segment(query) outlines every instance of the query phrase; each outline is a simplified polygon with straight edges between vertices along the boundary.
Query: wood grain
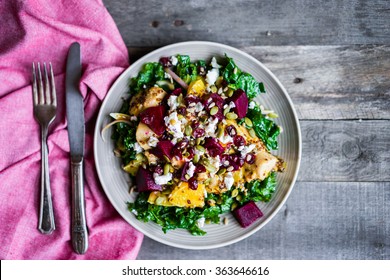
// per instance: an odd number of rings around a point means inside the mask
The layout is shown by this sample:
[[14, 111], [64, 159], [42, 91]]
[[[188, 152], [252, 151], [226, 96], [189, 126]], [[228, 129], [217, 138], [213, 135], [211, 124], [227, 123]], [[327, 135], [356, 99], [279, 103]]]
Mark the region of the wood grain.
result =
[[[283, 84], [290, 95], [295, 106], [300, 119], [322, 120], [334, 119], [390, 119], [390, 46], [358, 45], [360, 46], [265, 46], [245, 47], [240, 49], [256, 58], [271, 70]], [[129, 48], [130, 57], [132, 62], [155, 48]]]
[[364, 46], [310, 46], [254, 47], [243, 48], [242, 50], [250, 54], [266, 65], [279, 79], [291, 96], [300, 119], [390, 119], [390, 46], [378, 46], [366, 45]]
[[145, 238], [137, 259], [295, 259], [390, 259], [390, 183], [320, 183], [298, 182], [286, 203], [272, 221], [252, 236], [240, 242], [221, 248], [203, 251], [197, 250], [184, 250], [162, 245], [146, 237]]
[[217, 0], [213, 1], [201, 0], [178, 1], [174, 0], [161, 1], [155, 0], [146, 1], [138, 0], [133, 1], [123, 0], [114, 1], [104, 0], [105, 4], [112, 15], [127, 45], [132, 46], [160, 46], [182, 41], [197, 40], [203, 40], [219, 42], [234, 46], [269, 45], [286, 45], [367, 44], [390, 44], [390, 31], [389, 26], [390, 12], [387, 0], [364, 1], [366, 0], [326, 1], [294, 0], [290, 1], [281, 0], [267, 1], [248, 0], [242, 1], [231, 1]]
[[302, 161], [298, 180], [303, 181], [322, 181], [326, 182], [341, 181], [371, 181], [375, 182], [386, 181], [390, 181], [390, 121], [301, 121], [302, 139]]

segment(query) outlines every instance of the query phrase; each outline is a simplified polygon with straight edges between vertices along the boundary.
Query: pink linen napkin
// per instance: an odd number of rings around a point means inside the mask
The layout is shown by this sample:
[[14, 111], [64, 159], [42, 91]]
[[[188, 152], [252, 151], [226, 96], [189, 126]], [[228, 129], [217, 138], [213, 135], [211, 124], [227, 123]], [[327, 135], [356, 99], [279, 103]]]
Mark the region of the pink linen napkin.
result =
[[[128, 65], [128, 57], [127, 50], [115, 24], [103, 4], [101, 0], [87, 1], [69, 0], [65, 1], [35, 0], [23, 1], [0, 1], [0, 184], [0, 259], [135, 259], [140, 248], [143, 236], [123, 220], [111, 205], [100, 185], [95, 168], [93, 153], [93, 134], [96, 117], [101, 103], [112, 83]], [[85, 190], [87, 219], [89, 230], [89, 249], [85, 255], [78, 255], [73, 252], [70, 237], [70, 189], [69, 147], [65, 111], [65, 70], [67, 53], [70, 46], [75, 40], [81, 44], [83, 72], [80, 87], [84, 99], [86, 127], [85, 162]], [[39, 126], [33, 116], [31, 80], [31, 68], [33, 62], [53, 62], [58, 102], [57, 116], [50, 128], [48, 141], [51, 184], [56, 223], [56, 229], [52, 235], [43, 235], [37, 230], [40, 186], [40, 137]]]

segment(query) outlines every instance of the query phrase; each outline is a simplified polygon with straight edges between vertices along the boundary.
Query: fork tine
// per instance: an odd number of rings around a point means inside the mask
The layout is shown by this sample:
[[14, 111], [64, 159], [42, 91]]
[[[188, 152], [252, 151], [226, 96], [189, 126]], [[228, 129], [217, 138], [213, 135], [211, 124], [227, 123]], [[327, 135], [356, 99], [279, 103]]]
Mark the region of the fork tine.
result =
[[49, 63], [50, 67], [51, 85], [52, 101], [52, 104], [55, 106], [57, 106], [57, 102], [56, 91], [54, 77], [53, 70], [51, 62]]
[[45, 62], [44, 65], [43, 69], [44, 67], [45, 83], [45, 102], [43, 103], [47, 104], [51, 104], [52, 103], [51, 96], [49, 81], [48, 76], [46, 64]]
[[35, 65], [34, 61], [32, 67], [33, 83], [33, 101], [34, 105], [38, 104], [38, 92], [37, 85], [36, 74]]
[[38, 82], [39, 98], [39, 104], [44, 104], [44, 100], [43, 85], [42, 76], [40, 67], [40, 63], [38, 61], [38, 67], [37, 65], [38, 71], [38, 76], [39, 80]]

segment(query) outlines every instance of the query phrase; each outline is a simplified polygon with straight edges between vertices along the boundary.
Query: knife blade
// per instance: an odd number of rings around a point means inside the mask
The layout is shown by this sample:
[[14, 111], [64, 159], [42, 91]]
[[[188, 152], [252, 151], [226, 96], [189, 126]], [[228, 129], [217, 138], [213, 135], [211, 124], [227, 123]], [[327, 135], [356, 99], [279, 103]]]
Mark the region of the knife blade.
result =
[[84, 158], [85, 127], [84, 108], [83, 98], [79, 90], [79, 84], [81, 76], [81, 57], [80, 44], [76, 42], [71, 45], [68, 54], [66, 72], [66, 111], [68, 126], [68, 133], [70, 149], [71, 170], [72, 203], [71, 218], [72, 216], [71, 229], [71, 235], [73, 248], [76, 253], [83, 254], [88, 250], [88, 234], [85, 210], [83, 162]]

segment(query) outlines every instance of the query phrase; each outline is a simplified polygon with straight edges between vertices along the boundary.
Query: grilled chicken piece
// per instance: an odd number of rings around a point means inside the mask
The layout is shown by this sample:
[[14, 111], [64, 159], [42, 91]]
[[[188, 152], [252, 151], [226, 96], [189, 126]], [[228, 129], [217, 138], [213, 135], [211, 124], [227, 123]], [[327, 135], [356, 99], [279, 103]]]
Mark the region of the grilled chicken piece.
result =
[[129, 111], [130, 115], [134, 116], [138, 116], [140, 112], [141, 112], [145, 109], [151, 107], [159, 106], [167, 93], [161, 88], [159, 87], [152, 87], [146, 91], [141, 91], [132, 97], [131, 101], [130, 102], [130, 109]]

